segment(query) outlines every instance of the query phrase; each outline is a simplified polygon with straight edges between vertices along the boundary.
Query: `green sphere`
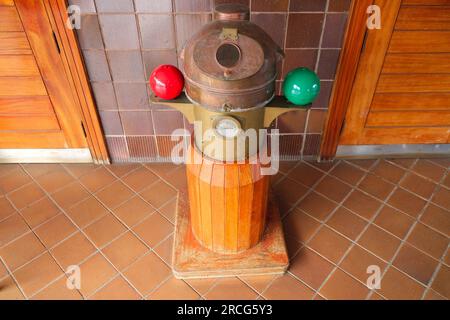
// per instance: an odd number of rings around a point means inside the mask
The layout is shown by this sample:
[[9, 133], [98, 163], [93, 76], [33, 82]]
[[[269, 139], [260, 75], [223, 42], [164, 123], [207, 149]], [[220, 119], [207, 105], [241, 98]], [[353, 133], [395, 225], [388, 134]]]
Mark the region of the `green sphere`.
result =
[[284, 81], [283, 86], [283, 92], [287, 100], [296, 105], [304, 106], [313, 102], [318, 95], [320, 91], [320, 80], [314, 72], [307, 68], [302, 67], [293, 70], [288, 73]]

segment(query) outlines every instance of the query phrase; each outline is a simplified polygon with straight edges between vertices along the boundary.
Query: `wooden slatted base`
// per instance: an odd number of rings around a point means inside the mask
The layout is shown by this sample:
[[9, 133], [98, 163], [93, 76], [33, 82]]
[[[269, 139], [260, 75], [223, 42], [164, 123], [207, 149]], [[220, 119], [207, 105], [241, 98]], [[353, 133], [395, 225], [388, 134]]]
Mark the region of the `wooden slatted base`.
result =
[[275, 274], [284, 274], [288, 267], [289, 262], [278, 208], [271, 197], [270, 199], [267, 214], [266, 228], [264, 234], [260, 243], [250, 249], [240, 253], [234, 254], [224, 254], [216, 253], [204, 247], [196, 240], [191, 228], [188, 199], [186, 195], [179, 193], [177, 203], [176, 224], [173, 255], [173, 272], [176, 278], [181, 279], [241, 276]]

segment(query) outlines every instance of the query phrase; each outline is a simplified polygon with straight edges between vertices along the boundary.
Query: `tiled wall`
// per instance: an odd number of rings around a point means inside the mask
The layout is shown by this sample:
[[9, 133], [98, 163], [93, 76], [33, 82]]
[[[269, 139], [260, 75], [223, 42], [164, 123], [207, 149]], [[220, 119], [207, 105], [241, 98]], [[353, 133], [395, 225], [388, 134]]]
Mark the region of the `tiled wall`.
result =
[[82, 12], [82, 24], [78, 34], [111, 155], [113, 161], [166, 161], [172, 143], [169, 136], [174, 129], [188, 127], [181, 113], [162, 106], [149, 104], [149, 89], [146, 82], [152, 70], [160, 64], [178, 64], [178, 55], [184, 43], [203, 25], [211, 20], [214, 5], [220, 3], [237, 2], [249, 5], [251, 9], [251, 20], [266, 30], [285, 51], [286, 55], [276, 89], [280, 94], [282, 80], [289, 70], [299, 66], [306, 66], [316, 71], [321, 79], [322, 91], [309, 112], [298, 111], [286, 114], [277, 119], [273, 125], [281, 131], [281, 152], [286, 160], [317, 155], [323, 126], [345, 27], [350, 0], [69, 0], [73, 4], [80, 4]]

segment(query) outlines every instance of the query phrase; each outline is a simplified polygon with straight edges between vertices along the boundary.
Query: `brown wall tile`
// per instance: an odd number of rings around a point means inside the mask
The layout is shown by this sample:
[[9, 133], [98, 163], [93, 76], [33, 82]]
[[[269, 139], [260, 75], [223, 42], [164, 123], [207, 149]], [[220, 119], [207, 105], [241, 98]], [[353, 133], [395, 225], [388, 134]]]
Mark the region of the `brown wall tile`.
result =
[[178, 14], [175, 16], [176, 26], [176, 36], [177, 46], [178, 50], [181, 50], [187, 40], [193, 36], [200, 28], [211, 20], [211, 14]]
[[322, 133], [323, 129], [324, 122], [327, 114], [327, 110], [321, 110], [313, 109], [309, 111], [309, 115], [308, 120], [306, 133]]
[[115, 87], [119, 109], [124, 110], [148, 110], [149, 106], [149, 98], [147, 94], [147, 83], [115, 83]]
[[212, 9], [212, 0], [176, 0], [174, 1], [175, 5], [175, 11], [178, 12], [210, 12]]
[[289, 2], [288, 0], [251, 0], [251, 5], [252, 11], [257, 12], [283, 12], [288, 10]]
[[268, 33], [277, 44], [282, 48], [284, 47], [285, 36], [286, 28], [286, 21], [287, 15], [282, 13], [273, 13], [275, 14], [267, 13], [262, 13], [258, 14], [251, 14], [251, 21], [259, 26]]
[[115, 1], [107, 0], [95, 0], [96, 4], [97, 10], [99, 13], [103, 13], [108, 12], [108, 13], [119, 12], [132, 12], [134, 11], [133, 2], [132, 0], [113, 0]]
[[351, 3], [351, 0], [329, 0], [329, 3], [328, 12], [343, 12], [348, 11]]
[[324, 14], [318, 13], [294, 13], [289, 15], [289, 19], [287, 33], [287, 42], [286, 46], [289, 48], [318, 48], [319, 46], [320, 38], [322, 30], [322, 26], [324, 18]]
[[290, 11], [295, 12], [307, 11], [305, 12], [319, 11], [324, 12], [326, 8], [327, 0], [291, 0], [290, 3]]
[[136, 12], [144, 12], [155, 13], [159, 13], [163, 12], [170, 13], [172, 12], [172, 0], [159, 0], [155, 1], [143, 0], [134, 0], [135, 2], [135, 6]]
[[77, 5], [80, 7], [81, 11], [82, 14], [89, 13], [95, 13], [96, 11], [94, 3], [94, 0], [70, 0], [68, 1], [70, 5]]
[[95, 99], [98, 109], [103, 110], [110, 110], [118, 108], [113, 86], [111, 82], [97, 82], [95, 83], [91, 83], [91, 87], [92, 87]]
[[285, 56], [283, 74], [283, 78], [291, 71], [296, 68], [301, 67], [306, 67], [314, 71], [317, 59], [318, 50], [312, 49], [285, 49]]
[[93, 81], [110, 81], [111, 78], [108, 65], [105, 54], [104, 50], [84, 50], [83, 53], [90, 80]]
[[152, 71], [158, 66], [162, 64], [169, 64], [177, 66], [177, 54], [175, 50], [152, 50], [150, 51], [143, 51], [143, 58], [144, 62], [146, 79], [148, 79]]
[[108, 149], [109, 154], [113, 162], [124, 162], [129, 161], [130, 157], [128, 150], [126, 141], [125, 137], [112, 137], [106, 136], [106, 141]]
[[156, 159], [157, 155], [157, 149], [155, 140], [154, 136], [130, 136], [126, 138], [129, 155], [132, 161], [151, 161]]
[[123, 134], [123, 131], [121, 121], [119, 116], [119, 112], [115, 111], [100, 111], [99, 113], [102, 123], [103, 128], [105, 135], [119, 135]]
[[135, 15], [129, 14], [107, 14], [109, 15], [100, 14], [99, 17], [100, 24], [104, 40], [105, 46], [108, 49], [114, 49], [118, 50], [123, 49], [139, 49], [139, 45], [137, 29]]
[[308, 156], [317, 155], [319, 154], [321, 139], [321, 135], [319, 134], [307, 134], [305, 138], [305, 143], [303, 153], [304, 156]]
[[81, 25], [79, 30], [77, 30], [77, 33], [81, 49], [103, 49], [103, 42], [97, 15], [81, 15]]
[[166, 49], [175, 48], [175, 40], [173, 18], [171, 15], [159, 15], [143, 14], [139, 14], [138, 17], [142, 40], [142, 49]]
[[111, 69], [112, 77], [114, 81], [135, 81], [140, 82], [144, 81], [144, 72], [143, 68], [141, 55], [140, 51], [108, 51], [108, 55]]
[[153, 127], [152, 116], [150, 111], [121, 111], [120, 115], [122, 122], [124, 133], [126, 135], [153, 135], [154, 133]]
[[323, 38], [322, 43], [322, 48], [341, 48], [344, 34], [347, 20], [347, 14], [326, 14], [326, 20]]
[[216, 6], [220, 4], [225, 4], [229, 3], [242, 4], [248, 6], [250, 6], [250, 0], [214, 0], [214, 6]]
[[298, 111], [292, 111], [284, 114], [278, 117], [277, 122], [277, 127], [280, 131], [280, 133], [304, 133], [307, 115], [307, 112], [300, 110]]
[[183, 121], [183, 117], [181, 113], [177, 111], [164, 111], [156, 110], [153, 111], [155, 130], [155, 135], [171, 135], [174, 130], [179, 129], [184, 129]]
[[338, 60], [339, 58], [340, 50], [326, 49], [322, 49], [320, 57], [319, 66], [317, 73], [320, 78], [325, 80], [334, 79]]
[[301, 156], [302, 152], [303, 135], [281, 135], [279, 138], [279, 150], [281, 158], [281, 159], [288, 158], [286, 159], [293, 158], [297, 158]]

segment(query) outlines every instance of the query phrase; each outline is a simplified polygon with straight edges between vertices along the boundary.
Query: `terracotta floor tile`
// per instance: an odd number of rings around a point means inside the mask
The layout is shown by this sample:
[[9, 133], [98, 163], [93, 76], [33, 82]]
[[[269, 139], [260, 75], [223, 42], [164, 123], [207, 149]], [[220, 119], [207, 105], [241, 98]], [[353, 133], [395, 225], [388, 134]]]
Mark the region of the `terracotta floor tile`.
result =
[[345, 162], [341, 162], [330, 171], [330, 174], [352, 185], [356, 185], [361, 179], [364, 175], [366, 173], [362, 170]]
[[155, 208], [143, 200], [138, 196], [134, 196], [118, 207], [114, 209], [114, 212], [117, 216], [120, 219], [130, 228], [137, 224], [150, 215], [155, 212]]
[[312, 290], [295, 278], [288, 274], [279, 277], [273, 281], [263, 294], [264, 298], [274, 300], [311, 300], [314, 294]]
[[66, 187], [52, 194], [51, 196], [63, 209], [67, 209], [79, 202], [87, 198], [89, 194], [85, 188], [78, 182], [74, 182]]
[[141, 196], [153, 206], [156, 208], [160, 207], [176, 196], [177, 191], [161, 180], [153, 184], [149, 187], [141, 192]]
[[28, 298], [64, 273], [62, 271], [53, 259], [48, 253], [45, 253], [28, 264], [21, 268], [17, 270], [13, 273], [19, 284], [24, 291]]
[[375, 164], [376, 160], [370, 159], [362, 159], [358, 160], [347, 160], [347, 162], [351, 163], [360, 167], [366, 170], [369, 170]]
[[36, 183], [32, 182], [9, 194], [8, 193], [8, 197], [17, 209], [22, 209], [44, 197], [44, 193], [41, 189]]
[[80, 202], [74, 206], [66, 210], [67, 214], [75, 223], [79, 228], [83, 228], [104, 216], [110, 212], [93, 196], [89, 196], [88, 198]]
[[341, 202], [348, 194], [352, 190], [349, 186], [330, 176], [326, 176], [316, 187], [315, 190], [320, 193], [326, 196], [332, 200], [337, 202]]
[[94, 193], [103, 188], [107, 186], [116, 180], [116, 177], [112, 174], [104, 167], [102, 166], [86, 175], [85, 175], [79, 179], [82, 184], [91, 192]]
[[1, 259], [0, 262], [0, 279], [2, 279], [8, 275], [8, 271], [2, 261]]
[[6, 175], [11, 172], [20, 168], [20, 165], [18, 164], [1, 164], [0, 167], [0, 177]]
[[441, 232], [448, 237], [450, 237], [450, 215], [448, 211], [443, 210], [443, 209], [432, 204], [429, 204], [422, 216], [420, 217], [420, 221], [425, 224]]
[[116, 275], [117, 271], [113, 267], [101, 254], [97, 253], [84, 262], [80, 265], [81, 281], [81, 288], [80, 290], [84, 297], [88, 297], [92, 294], [99, 288], [106, 283]]
[[74, 181], [74, 177], [69, 174], [62, 166], [59, 169], [40, 176], [35, 179], [40, 185], [43, 189], [49, 193], [52, 193]]
[[381, 160], [372, 170], [372, 174], [373, 173], [393, 183], [398, 183], [405, 173], [407, 171], [385, 160]]
[[158, 256], [169, 265], [172, 265], [172, 259], [173, 243], [174, 239], [173, 234], [172, 235], [160, 243], [154, 248], [153, 249]]
[[64, 164], [65, 169], [73, 176], [77, 178], [79, 178], [93, 171], [99, 167], [98, 165], [92, 164]]
[[96, 250], [95, 248], [81, 232], [77, 232], [77, 233], [56, 246], [51, 251], [52, 254], [61, 266], [66, 270], [68, 266], [73, 265], [77, 265], [95, 252]]
[[176, 165], [172, 163], [146, 163], [144, 166], [146, 167], [156, 174], [161, 177], [166, 177], [172, 173], [180, 167], [182, 167], [180, 165]]
[[340, 207], [331, 217], [327, 222], [327, 225], [331, 227], [342, 234], [351, 239], [354, 240], [360, 235], [364, 228], [367, 224], [367, 222], [343, 207]]
[[316, 169], [315, 168], [308, 165], [304, 162], [300, 162], [289, 174], [288, 176], [292, 179], [293, 179], [309, 187], [312, 187], [324, 174], [323, 172]]
[[126, 277], [139, 291], [143, 295], [147, 295], [152, 291], [166, 279], [171, 276], [171, 270], [161, 259], [151, 252], [147, 255], [141, 258], [129, 267], [124, 273]]
[[133, 196], [133, 192], [120, 181], [116, 181], [107, 187], [99, 191], [97, 195], [101, 202], [106, 206], [111, 209], [113, 209], [127, 200]]
[[315, 289], [318, 289], [329, 274], [333, 270], [334, 266], [329, 262], [313, 251], [306, 247], [301, 249], [292, 261], [289, 270], [294, 275], [299, 278], [311, 287]]
[[368, 220], [372, 219], [375, 214], [379, 209], [382, 204], [380, 201], [375, 198], [364, 193], [359, 190], [354, 190], [351, 194], [345, 201], [343, 205], [354, 213], [355, 213], [364, 218]]
[[329, 228], [324, 226], [319, 231], [309, 242], [308, 245], [310, 247], [331, 261], [337, 263], [342, 257], [350, 245], [350, 241], [341, 236]]
[[365, 286], [342, 271], [337, 269], [331, 276], [320, 290], [320, 294], [326, 298], [332, 300], [364, 300], [367, 296], [369, 292], [366, 286]]
[[325, 172], [329, 172], [334, 166], [340, 163], [340, 161], [338, 160], [333, 160], [335, 161], [327, 162], [308, 161], [304, 161], [306, 162], [310, 165]]
[[424, 198], [429, 199], [435, 190], [436, 188], [436, 184], [430, 181], [415, 174], [409, 173], [402, 181], [400, 185], [409, 191]]
[[416, 164], [412, 167], [412, 170], [422, 175], [435, 181], [435, 182], [439, 182], [444, 174], [446, 169], [428, 160], [424, 159], [419, 159]]
[[408, 244], [404, 244], [400, 250], [393, 263], [394, 266], [403, 271], [409, 275], [425, 285], [427, 285], [431, 278], [439, 262], [428, 256]]
[[286, 174], [296, 166], [299, 162], [297, 161], [283, 161], [279, 163], [279, 171], [284, 174]]
[[273, 187], [273, 192], [277, 199], [280, 206], [280, 213], [283, 215], [302, 197], [306, 194], [308, 190], [306, 187], [291, 179], [286, 178], [279, 183]]
[[364, 178], [358, 186], [358, 188], [364, 191], [381, 200], [385, 200], [394, 188], [394, 185], [381, 179], [373, 174], [369, 174]]
[[441, 187], [434, 195], [432, 198], [432, 202], [433, 202], [450, 211], [450, 190], [449, 190], [445, 188]]
[[450, 265], [450, 248], [448, 248], [444, 258], [443, 260], [445, 264], [446, 263], [448, 265]]
[[397, 159], [386, 159], [391, 163], [393, 163], [406, 169], [410, 168], [414, 163], [417, 160], [415, 159], [406, 159], [401, 158]]
[[442, 185], [443, 185], [449, 189], [450, 189], [450, 175], [449, 173], [442, 183]]
[[398, 188], [390, 198], [388, 203], [401, 211], [413, 217], [417, 217], [422, 210], [426, 203], [424, 200], [409, 192], [403, 189]]
[[391, 266], [383, 277], [381, 281], [381, 289], [376, 291], [383, 296], [388, 299], [397, 300], [416, 300], [420, 299], [425, 289], [425, 288], [417, 282], [411, 279], [411, 278], [392, 267]]
[[0, 300], [22, 300], [25, 298], [24, 297], [20, 290], [17, 286], [13, 279], [9, 276], [0, 281]]
[[437, 292], [443, 296], [448, 299], [450, 299], [450, 270], [449, 266], [441, 265], [440, 270], [439, 270], [437, 275], [432, 284], [432, 288]]
[[320, 225], [320, 223], [297, 209], [288, 214], [283, 220], [284, 230], [286, 235], [291, 236], [299, 242], [306, 243], [312, 236], [316, 232]]
[[375, 219], [374, 222], [376, 225], [388, 231], [398, 237], [402, 239], [406, 236], [407, 233], [410, 229], [414, 221], [415, 220], [408, 215], [404, 214], [397, 210], [388, 206], [384, 206], [380, 212]]
[[205, 278], [203, 279], [186, 279], [185, 282], [191, 286], [195, 291], [202, 295], [203, 295], [210, 291], [213, 286], [221, 279], [217, 278]]
[[24, 234], [30, 230], [25, 222], [20, 215], [16, 213], [0, 222], [0, 247], [2, 247], [11, 241]]
[[125, 163], [123, 164], [113, 164], [105, 166], [106, 168], [119, 178], [127, 174], [132, 171], [137, 169], [141, 167], [143, 165], [139, 164]]
[[367, 272], [369, 266], [379, 266], [381, 273], [382, 273], [386, 267], [386, 263], [372, 254], [366, 250], [357, 245], [354, 245], [348, 254], [341, 263], [340, 266], [341, 268], [363, 283], [367, 283], [368, 278], [372, 273]]
[[0, 182], [0, 191], [3, 191], [3, 193], [9, 193], [14, 190], [32, 181], [30, 177], [28, 175], [22, 168], [18, 167], [17, 168], [6, 174], [1, 177]]
[[11, 271], [15, 271], [16, 269], [45, 251], [44, 247], [37, 237], [31, 232], [30, 232], [10, 243], [4, 247], [0, 249], [0, 255], [4, 260], [7, 265]]
[[15, 210], [11, 204], [6, 197], [4, 197], [0, 196], [0, 221], [12, 215], [15, 211]]
[[428, 160], [433, 163], [434, 163], [443, 167], [446, 169], [448, 169], [450, 166], [450, 158], [448, 157], [446, 158], [433, 158]]
[[239, 279], [249, 286], [251, 288], [256, 291], [260, 294], [264, 292], [265, 290], [274, 279], [280, 277], [277, 275], [263, 275], [259, 276], [239, 276]]
[[127, 267], [143, 255], [148, 252], [149, 249], [134, 235], [131, 232], [127, 232], [114, 241], [102, 250], [103, 252], [117, 269], [122, 270]]
[[148, 169], [143, 166], [135, 170], [122, 178], [122, 181], [126, 184], [132, 189], [136, 192], [139, 192], [148, 187], [159, 179], [158, 176]]
[[163, 205], [160, 209], [159, 207], [159, 212], [172, 223], [175, 224], [177, 208], [177, 200], [176, 198]]
[[407, 239], [407, 242], [422, 250], [431, 255], [437, 259], [440, 259], [445, 252], [448, 246], [449, 242], [448, 238], [420, 223], [417, 223], [411, 233]]
[[200, 297], [197, 292], [196, 292], [187, 284], [182, 280], [174, 279], [176, 278], [172, 277], [162, 284], [158, 289], [158, 290], [148, 296], [147, 299], [154, 300], [198, 300]]
[[120, 275], [113, 280], [107, 284], [88, 299], [95, 300], [137, 300], [142, 299], [138, 292], [131, 287], [129, 283], [127, 283]]
[[285, 235], [285, 242], [288, 255], [289, 259], [292, 259], [297, 253], [302, 246], [303, 248], [303, 244], [301, 243], [296, 239], [286, 234]]
[[388, 262], [394, 255], [400, 244], [400, 240], [391, 235], [379, 228], [371, 224], [368, 229], [364, 233], [358, 241], [359, 244], [379, 257]]
[[336, 208], [338, 204], [330, 200], [315, 192], [311, 192], [298, 204], [296, 208], [301, 210], [307, 213], [320, 221], [324, 221], [332, 212]]
[[185, 166], [180, 166], [175, 167], [177, 168], [164, 176], [161, 176], [168, 184], [177, 190], [181, 192], [187, 192], [187, 186], [186, 171]]
[[156, 212], [150, 216], [140, 223], [133, 228], [133, 230], [145, 243], [151, 247], [153, 247], [163, 240], [172, 233], [174, 229], [173, 225], [169, 222], [163, 217], [158, 213]]
[[84, 229], [84, 231], [87, 235], [94, 243], [100, 249], [126, 231], [126, 229], [120, 221], [111, 214], [107, 214], [101, 218]]
[[23, 167], [27, 173], [28, 173], [35, 179], [53, 172], [64, 170], [63, 166], [60, 164], [51, 163], [43, 164], [36, 164], [30, 163], [32, 164], [23, 164]]
[[60, 211], [50, 198], [46, 196], [40, 200], [32, 204], [26, 208], [22, 209], [21, 213], [26, 222], [30, 225], [31, 228], [34, 228], [43, 223], [56, 216]]
[[67, 278], [64, 276], [58, 280], [54, 282], [44, 289], [39, 292], [30, 299], [33, 300], [81, 300], [82, 297], [79, 291], [75, 289], [69, 289], [67, 286]]
[[59, 214], [59, 215], [49, 220], [35, 229], [35, 232], [47, 249], [52, 247], [75, 232], [77, 229], [71, 222], [64, 214]]
[[259, 295], [254, 291], [247, 285], [237, 278], [223, 278], [225, 279], [220, 279], [217, 283], [204, 297], [208, 300], [254, 300]]
[[446, 300], [446, 298], [434, 291], [435, 290], [429, 289], [425, 295], [424, 298], [424, 300]]

